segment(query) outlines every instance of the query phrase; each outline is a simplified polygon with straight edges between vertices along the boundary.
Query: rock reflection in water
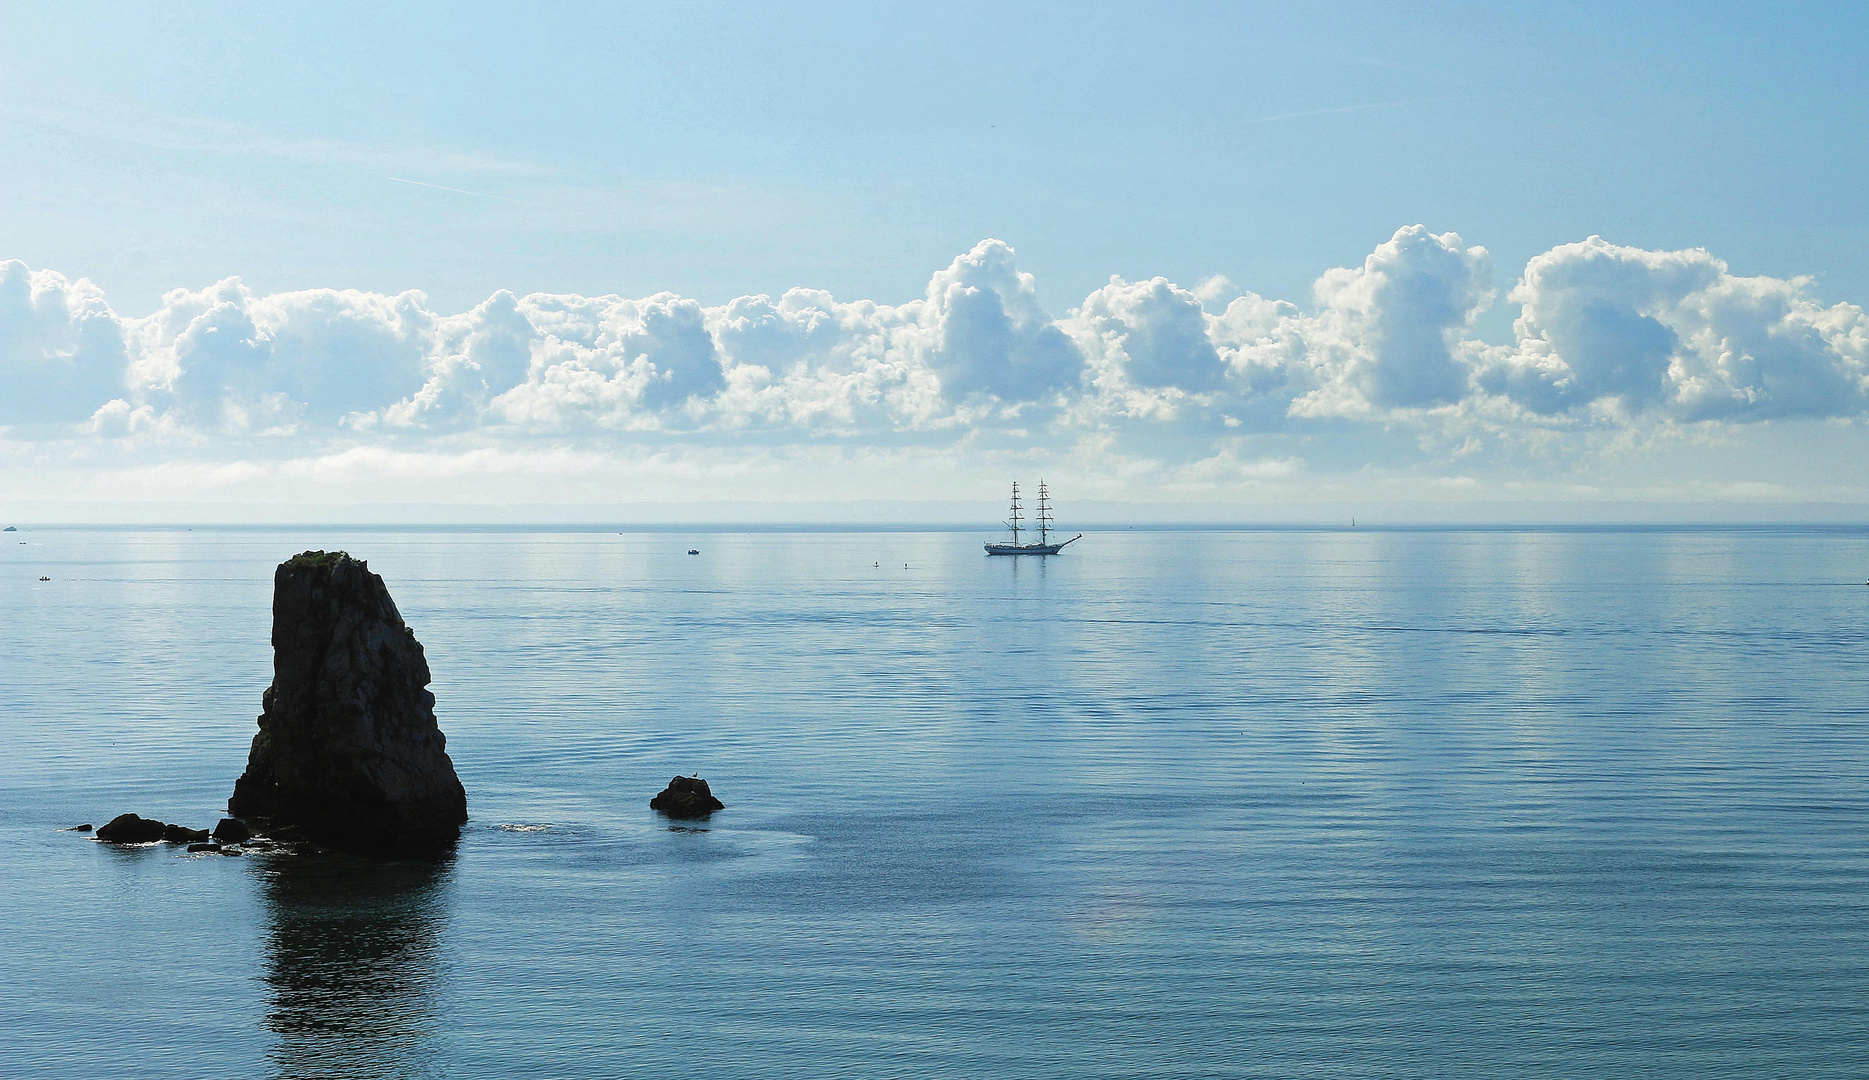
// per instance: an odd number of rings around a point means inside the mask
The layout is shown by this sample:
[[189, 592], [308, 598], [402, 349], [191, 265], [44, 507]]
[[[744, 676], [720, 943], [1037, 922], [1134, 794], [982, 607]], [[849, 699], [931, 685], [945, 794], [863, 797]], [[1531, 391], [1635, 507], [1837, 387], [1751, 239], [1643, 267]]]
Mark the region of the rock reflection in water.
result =
[[376, 862], [339, 855], [273, 858], [263, 874], [261, 890], [268, 918], [265, 979], [271, 992], [267, 1023], [277, 1040], [271, 1056], [278, 1078], [405, 1077], [439, 1075], [436, 1005], [442, 933], [447, 920], [452, 858], [426, 862]]

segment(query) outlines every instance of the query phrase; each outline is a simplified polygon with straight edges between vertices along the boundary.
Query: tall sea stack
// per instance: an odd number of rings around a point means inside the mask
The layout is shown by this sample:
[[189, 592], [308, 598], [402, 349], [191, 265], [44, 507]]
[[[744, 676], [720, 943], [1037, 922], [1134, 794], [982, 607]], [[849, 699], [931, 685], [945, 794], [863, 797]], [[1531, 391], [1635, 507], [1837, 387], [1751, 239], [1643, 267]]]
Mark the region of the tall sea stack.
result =
[[265, 693], [246, 772], [238, 779], [228, 811], [274, 830], [293, 825], [307, 838], [329, 846], [384, 852], [434, 850], [453, 845], [467, 816], [465, 795], [437, 723], [424, 649], [403, 621], [380, 576], [344, 552], [311, 551], [282, 563], [276, 571], [273, 610], [274, 682]]

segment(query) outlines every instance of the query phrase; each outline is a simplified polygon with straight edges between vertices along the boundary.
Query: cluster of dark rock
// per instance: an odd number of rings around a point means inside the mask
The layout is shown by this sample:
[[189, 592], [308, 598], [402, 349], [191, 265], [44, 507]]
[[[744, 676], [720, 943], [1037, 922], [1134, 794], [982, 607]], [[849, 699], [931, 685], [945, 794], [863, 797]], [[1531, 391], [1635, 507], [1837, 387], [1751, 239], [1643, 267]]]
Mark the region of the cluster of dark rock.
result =
[[[119, 844], [186, 843], [188, 852], [338, 848], [375, 854], [438, 852], [454, 844], [467, 817], [466, 797], [437, 722], [426, 655], [377, 574], [345, 552], [307, 551], [282, 563], [275, 573], [272, 632], [274, 670], [244, 773], [236, 783], [227, 812], [212, 833], [124, 813], [96, 831], [98, 840]], [[675, 819], [703, 818], [724, 807], [699, 776], [674, 777], [649, 807]]]
[[[262, 850], [276, 847], [291, 840], [255, 836], [245, 823], [233, 818], [223, 818], [212, 832], [125, 813], [96, 829], [96, 838], [107, 843], [130, 845], [162, 843], [185, 845], [189, 853], [209, 852], [227, 855], [241, 855], [246, 848]], [[74, 827], [72, 831], [89, 832], [93, 826], [86, 824]]]

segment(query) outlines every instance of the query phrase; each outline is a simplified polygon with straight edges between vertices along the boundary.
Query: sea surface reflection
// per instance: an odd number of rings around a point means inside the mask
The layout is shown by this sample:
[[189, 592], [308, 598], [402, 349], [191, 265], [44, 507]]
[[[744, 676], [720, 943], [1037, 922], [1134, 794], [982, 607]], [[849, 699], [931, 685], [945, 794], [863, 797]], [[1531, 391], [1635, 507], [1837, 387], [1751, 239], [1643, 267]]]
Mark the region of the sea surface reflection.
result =
[[273, 857], [263, 873], [261, 891], [267, 923], [264, 980], [269, 990], [267, 1025], [276, 1041], [269, 1053], [273, 1074], [281, 1079], [345, 1077], [414, 1077], [443, 1075], [436, 1039], [438, 1011], [436, 1007], [443, 933], [448, 917], [453, 858], [422, 862], [377, 862], [335, 854]]

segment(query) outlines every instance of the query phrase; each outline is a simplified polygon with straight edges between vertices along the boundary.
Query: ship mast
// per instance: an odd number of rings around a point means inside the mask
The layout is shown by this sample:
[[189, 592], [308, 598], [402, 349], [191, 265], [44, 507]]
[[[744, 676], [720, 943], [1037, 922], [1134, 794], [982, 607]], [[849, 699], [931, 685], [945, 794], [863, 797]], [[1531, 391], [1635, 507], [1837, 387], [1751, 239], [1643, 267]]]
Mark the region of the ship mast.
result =
[[1052, 519], [1048, 502], [1048, 494], [1045, 482], [1041, 477], [1038, 491], [1037, 516], [1041, 536], [1040, 545], [1047, 543], [1049, 528]]
[[1014, 482], [1012, 488], [1010, 519], [1007, 523], [1011, 529], [1013, 546], [1018, 546], [1021, 519], [1018, 484]]

